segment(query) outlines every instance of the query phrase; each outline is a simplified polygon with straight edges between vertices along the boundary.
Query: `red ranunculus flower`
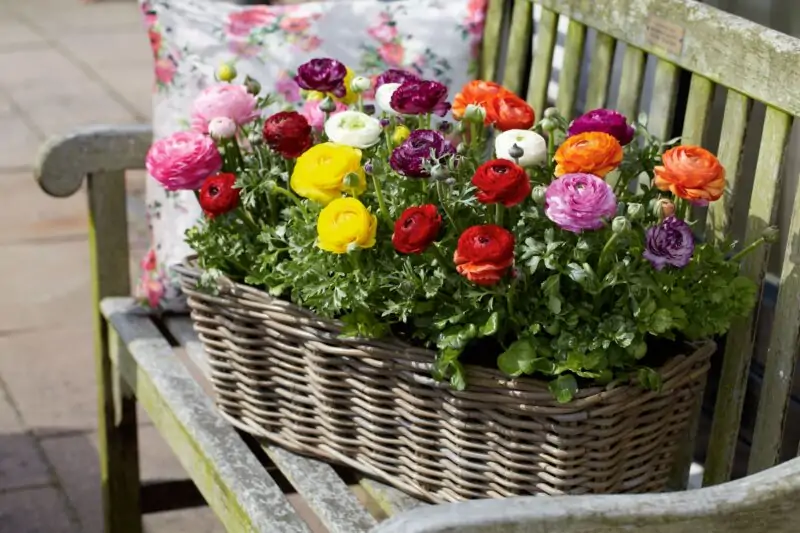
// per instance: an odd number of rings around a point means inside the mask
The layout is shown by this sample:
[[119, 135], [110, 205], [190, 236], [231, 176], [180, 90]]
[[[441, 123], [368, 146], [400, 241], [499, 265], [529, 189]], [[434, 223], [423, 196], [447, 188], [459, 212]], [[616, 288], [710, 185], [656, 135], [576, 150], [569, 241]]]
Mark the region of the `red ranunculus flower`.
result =
[[306, 118], [298, 112], [292, 111], [278, 112], [266, 119], [263, 129], [264, 139], [271, 148], [285, 158], [296, 158], [311, 147], [313, 141], [311, 135], [312, 129]]
[[424, 251], [437, 237], [441, 226], [442, 220], [435, 205], [425, 204], [427, 205], [408, 207], [401, 215], [395, 223], [392, 243], [397, 251], [404, 254], [418, 254]]
[[487, 161], [478, 167], [472, 179], [472, 184], [478, 188], [477, 198], [481, 203], [488, 204], [501, 203], [508, 208], [521, 203], [531, 192], [531, 186], [529, 177], [523, 168], [511, 161], [500, 159]]
[[504, 93], [496, 96], [487, 102], [487, 116], [496, 128], [502, 131], [507, 131], [513, 129], [519, 129], [526, 130], [531, 128], [535, 121], [535, 114], [533, 108], [524, 100], [518, 96], [512, 93]]
[[224, 214], [236, 208], [239, 204], [240, 190], [234, 187], [236, 176], [231, 173], [220, 173], [206, 179], [199, 191], [199, 202], [201, 207], [207, 216], [211, 218]]
[[469, 280], [479, 285], [489, 286], [498, 283], [512, 265], [514, 261], [514, 237], [510, 232], [497, 225], [482, 225], [471, 227], [465, 230], [459, 238], [454, 258], [458, 272]]

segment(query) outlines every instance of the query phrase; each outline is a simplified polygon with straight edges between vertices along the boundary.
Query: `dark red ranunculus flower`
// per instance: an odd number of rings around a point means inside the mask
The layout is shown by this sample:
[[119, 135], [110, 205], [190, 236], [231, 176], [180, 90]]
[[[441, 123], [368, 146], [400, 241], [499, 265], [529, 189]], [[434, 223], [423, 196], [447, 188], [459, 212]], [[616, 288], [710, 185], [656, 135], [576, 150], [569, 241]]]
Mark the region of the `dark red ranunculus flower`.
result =
[[418, 115], [432, 113], [442, 117], [446, 115], [450, 108], [450, 104], [446, 100], [448, 91], [446, 86], [436, 81], [409, 80], [403, 83], [393, 92], [391, 99], [391, 108], [400, 114], [411, 115]]
[[388, 83], [397, 83], [402, 84], [408, 81], [420, 81], [420, 78], [415, 74], [405, 70], [391, 68], [393, 69], [388, 69], [378, 76], [376, 78], [374, 86], [375, 90], [382, 85]]
[[420, 254], [437, 238], [441, 226], [442, 220], [435, 205], [427, 204], [420, 206], [413, 206], [406, 209], [395, 223], [392, 238], [393, 245], [398, 252], [405, 254]]
[[498, 225], [487, 225], [473, 226], [465, 230], [459, 238], [454, 258], [457, 270], [464, 277], [476, 284], [486, 286], [494, 285], [502, 279], [514, 262], [514, 236], [507, 230]]
[[487, 161], [477, 168], [471, 183], [478, 188], [477, 198], [481, 203], [488, 204], [502, 203], [506, 208], [516, 205], [524, 201], [532, 191], [529, 177], [523, 168], [511, 161], [500, 159]]
[[299, 87], [303, 89], [330, 93], [339, 98], [344, 97], [346, 93], [346, 88], [344, 82], [347, 72], [346, 66], [339, 61], [331, 58], [315, 58], [299, 66], [295, 80]]
[[240, 197], [240, 190], [234, 187], [236, 180], [236, 176], [231, 173], [220, 173], [206, 179], [199, 191], [199, 202], [201, 207], [206, 215], [211, 218], [224, 214], [234, 209], [238, 206]]
[[306, 118], [296, 111], [287, 111], [277, 113], [266, 119], [263, 128], [263, 135], [266, 142], [271, 148], [285, 158], [296, 158], [312, 146], [313, 141], [311, 135], [312, 129]]

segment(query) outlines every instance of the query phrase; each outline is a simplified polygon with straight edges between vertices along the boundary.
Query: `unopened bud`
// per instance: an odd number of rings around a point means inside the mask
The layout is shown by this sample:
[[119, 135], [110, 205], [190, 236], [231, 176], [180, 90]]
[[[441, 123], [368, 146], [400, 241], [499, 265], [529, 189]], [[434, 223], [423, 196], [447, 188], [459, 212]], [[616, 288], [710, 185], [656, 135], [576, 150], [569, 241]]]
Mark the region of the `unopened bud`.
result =
[[356, 93], [363, 93], [371, 88], [371, 82], [368, 78], [361, 76], [357, 76], [352, 79], [350, 86], [351, 90]]
[[553, 107], [552, 107], [545, 109], [543, 116], [548, 119], [553, 119], [557, 118], [561, 115], [560, 114], [557, 108]]
[[485, 120], [486, 115], [486, 111], [482, 106], [473, 104], [467, 104], [464, 114], [464, 120], [478, 124], [483, 124]]
[[447, 180], [450, 176], [449, 172], [446, 166], [441, 165], [437, 164], [431, 170], [431, 176], [434, 180], [439, 181], [443, 181]]
[[359, 175], [355, 173], [351, 172], [346, 174], [343, 180], [343, 183], [346, 189], [357, 189], [361, 183], [361, 179]]
[[229, 82], [233, 81], [237, 76], [237, 72], [234, 66], [228, 63], [224, 63], [217, 68], [216, 76], [220, 81]]
[[336, 110], [336, 104], [331, 97], [326, 95], [322, 100], [319, 105], [319, 109], [325, 113], [330, 113]]
[[364, 169], [367, 174], [372, 174], [373, 170], [373, 163], [370, 161], [369, 161], [364, 165]]
[[371, 116], [375, 114], [376, 110], [376, 109], [375, 105], [371, 104], [365, 104], [363, 107], [363, 112], [366, 114]]
[[208, 128], [209, 135], [215, 140], [217, 141], [230, 139], [234, 137], [237, 131], [237, 127], [234, 121], [227, 117], [217, 117], [209, 121]]
[[771, 226], [763, 231], [762, 236], [767, 243], [773, 243], [777, 242], [780, 236], [780, 232], [779, 227]]
[[666, 198], [660, 198], [655, 201], [653, 212], [653, 214], [660, 218], [665, 218], [674, 215], [675, 211], [675, 207], [674, 203], [670, 200]]
[[618, 216], [613, 219], [612, 224], [612, 231], [616, 233], [623, 233], [628, 231], [631, 229], [631, 225], [630, 221], [626, 218], [621, 216]]
[[642, 204], [638, 203], [629, 203], [627, 207], [627, 215], [630, 220], [637, 220], [641, 219], [644, 215], [644, 208]]
[[547, 187], [540, 185], [534, 186], [532, 191], [531, 196], [534, 202], [538, 205], [544, 205], [546, 192], [547, 191]]
[[557, 129], [558, 125], [553, 119], [548, 118], [544, 118], [540, 124], [543, 131], [547, 133], [551, 133]]
[[248, 136], [248, 141], [251, 145], [256, 146], [262, 144], [264, 140], [262, 131], [252, 131]]
[[438, 130], [443, 133], [449, 133], [452, 129], [452, 123], [448, 121], [444, 120], [446, 121], [441, 121], [438, 125]]
[[458, 154], [463, 155], [467, 154], [469, 150], [469, 146], [465, 143], [464, 144], [463, 142], [458, 144], [456, 149]]
[[245, 78], [244, 85], [246, 88], [247, 92], [255, 96], [261, 92], [261, 85], [256, 79], [252, 78], [248, 75]]
[[518, 144], [514, 143], [509, 149], [508, 153], [510, 157], [517, 161], [524, 155], [524, 151]]

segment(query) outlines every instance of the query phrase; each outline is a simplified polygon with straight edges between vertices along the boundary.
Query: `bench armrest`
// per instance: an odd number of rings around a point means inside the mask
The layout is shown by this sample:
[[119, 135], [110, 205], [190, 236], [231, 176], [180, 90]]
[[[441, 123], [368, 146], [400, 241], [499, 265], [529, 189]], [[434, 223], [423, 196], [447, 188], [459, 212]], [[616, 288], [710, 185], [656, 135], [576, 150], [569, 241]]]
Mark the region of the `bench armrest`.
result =
[[115, 173], [144, 168], [144, 160], [152, 140], [152, 128], [148, 125], [99, 125], [79, 129], [69, 134], [50, 138], [41, 148], [37, 158], [34, 174], [41, 188], [48, 194], [55, 197], [67, 197], [78, 191], [87, 175]]

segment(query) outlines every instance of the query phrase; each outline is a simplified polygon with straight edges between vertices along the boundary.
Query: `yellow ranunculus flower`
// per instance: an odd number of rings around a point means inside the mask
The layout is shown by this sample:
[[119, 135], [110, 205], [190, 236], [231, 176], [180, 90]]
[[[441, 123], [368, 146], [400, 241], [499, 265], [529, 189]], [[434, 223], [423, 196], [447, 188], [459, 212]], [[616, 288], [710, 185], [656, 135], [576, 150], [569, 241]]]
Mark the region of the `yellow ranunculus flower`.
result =
[[[356, 148], [330, 142], [326, 142], [313, 146], [297, 158], [295, 166], [290, 180], [290, 186], [299, 195], [319, 203], [325, 205], [336, 199], [341, 197], [343, 191], [355, 196], [363, 193], [366, 188], [365, 174], [361, 162], [361, 151]], [[357, 175], [359, 179], [351, 181], [358, 183], [351, 189], [345, 183], [345, 177], [351, 173]]]
[[350, 247], [367, 248], [374, 246], [376, 239], [377, 218], [356, 198], [338, 198], [329, 203], [320, 213], [317, 224], [318, 240], [317, 246], [326, 251], [338, 254], [347, 253]]
[[404, 142], [410, 135], [410, 131], [409, 128], [401, 124], [396, 126], [392, 135], [392, 142], [394, 146], [398, 146]]
[[[343, 81], [346, 89], [346, 95], [340, 98], [332, 94], [330, 95], [335, 101], [340, 102], [348, 106], [354, 104], [358, 99], [358, 94], [353, 91], [351, 87], [352, 80], [355, 78], [355, 73], [347, 66], [347, 73]], [[304, 99], [313, 101], [325, 99], [326, 93], [318, 91], [303, 91]]]

